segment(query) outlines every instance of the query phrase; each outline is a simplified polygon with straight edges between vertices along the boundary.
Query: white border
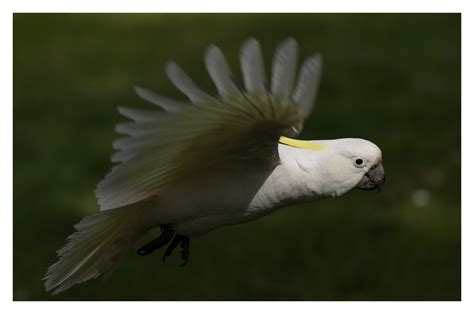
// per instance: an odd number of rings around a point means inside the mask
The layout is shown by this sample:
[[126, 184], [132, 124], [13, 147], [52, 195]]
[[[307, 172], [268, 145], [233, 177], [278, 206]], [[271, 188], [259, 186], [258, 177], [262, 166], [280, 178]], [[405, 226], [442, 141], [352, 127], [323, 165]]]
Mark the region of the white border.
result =
[[0, 296], [2, 300], [7, 299], [12, 300], [13, 266], [13, 232], [12, 228], [13, 222], [13, 169], [12, 158], [13, 154], [12, 150], [13, 146], [13, 101], [12, 97], [13, 93], [13, 67], [12, 14], [6, 10], [2, 10], [0, 14], [0, 22], [2, 26], [0, 29], [0, 36], [2, 43], [0, 51], [1, 56], [0, 61], [0, 95], [1, 99], [0, 103], [1, 133], [0, 131], [1, 141], [0, 161], [1, 187], [2, 215], [0, 219], [0, 236], [1, 250], [5, 252], [0, 260], [0, 277], [2, 278], [0, 288]]
[[[472, 304], [473, 288], [472, 282], [474, 261], [472, 251], [473, 228], [472, 199], [471, 180], [474, 176], [472, 163], [474, 159], [472, 147], [473, 113], [474, 100], [472, 94], [474, 84], [472, 79], [474, 50], [472, 44], [473, 15], [468, 1], [440, 0], [402, 0], [396, 1], [350, 0], [326, 1], [294, 0], [281, 2], [248, 0], [230, 1], [216, 0], [185, 1], [117, 0], [113, 1], [87, 0], [78, 1], [56, 0], [3, 0], [0, 4], [1, 8], [0, 19], [1, 26], [0, 37], [2, 43], [0, 51], [1, 89], [0, 115], [2, 122], [0, 161], [2, 178], [2, 212], [0, 232], [2, 254], [0, 272], [1, 313], [47, 311], [51, 313], [83, 313], [88, 310], [123, 312], [144, 311], [201, 313], [242, 313], [242, 311], [261, 312], [288, 312], [312, 311], [316, 309], [322, 313], [346, 312], [383, 313], [417, 312], [444, 313], [448, 311], [467, 312]], [[212, 302], [162, 302], [158, 303], [114, 302], [91, 303], [87, 302], [59, 302], [55, 303], [43, 302], [12, 302], [12, 173], [12, 12], [462, 12], [462, 88], [462, 124], [463, 128], [462, 145], [463, 174], [462, 187], [463, 205], [462, 222], [463, 248], [462, 255], [463, 259], [462, 302], [280, 302], [276, 303], [264, 302]]]
[[112, 2], [108, 1], [89, 0], [75, 1], [53, 0], [9, 0], [10, 9], [15, 12], [137, 12], [288, 12], [404, 12], [460, 12], [468, 1], [448, 0], [401, 0], [395, 1], [359, 0], [336, 0], [328, 1], [316, 0], [310, 1], [306, 0], [274, 1], [242, 0], [237, 1], [205, 0], [196, 1], [190, 0], [157, 1], [147, 0], [116, 0]]

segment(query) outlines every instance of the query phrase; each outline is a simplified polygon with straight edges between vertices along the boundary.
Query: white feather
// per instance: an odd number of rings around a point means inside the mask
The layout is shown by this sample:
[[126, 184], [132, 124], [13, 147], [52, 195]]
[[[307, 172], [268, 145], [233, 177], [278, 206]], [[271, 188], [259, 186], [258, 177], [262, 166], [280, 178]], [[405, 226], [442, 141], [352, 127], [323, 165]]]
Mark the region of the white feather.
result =
[[154, 121], [160, 118], [160, 116], [164, 113], [154, 111], [129, 108], [123, 107], [118, 107], [118, 111], [124, 116], [132, 120], [137, 122], [150, 121]]
[[294, 81], [295, 73], [297, 65], [297, 60], [298, 48], [297, 43], [292, 37], [284, 41], [278, 46], [274, 55], [272, 69], [272, 80], [271, 91], [273, 95], [284, 99], [288, 99], [292, 90]]
[[135, 122], [128, 122], [120, 123], [115, 126], [115, 131], [119, 134], [134, 135], [132, 136], [139, 135], [144, 135], [154, 133], [160, 128], [159, 120], [152, 121], [146, 121], [137, 123]]
[[166, 72], [171, 82], [184, 94], [194, 103], [203, 103], [215, 100], [214, 98], [200, 89], [193, 81], [177, 64], [173, 62], [169, 62], [166, 66]]
[[152, 91], [139, 86], [135, 86], [134, 89], [138, 96], [147, 101], [164, 109], [165, 111], [172, 112], [179, 110], [188, 105], [188, 104], [165, 97], [158, 94]]
[[266, 82], [263, 61], [260, 44], [253, 38], [249, 38], [242, 46], [240, 52], [240, 61], [241, 69], [243, 77], [245, 89], [250, 93], [258, 93], [262, 94], [265, 93], [265, 86]]
[[53, 294], [63, 291], [74, 285], [97, 277], [103, 273], [108, 273], [114, 270], [118, 263], [125, 255], [128, 250], [146, 231], [148, 227], [141, 225], [142, 209], [149, 205], [145, 201], [109, 211], [103, 211], [84, 218], [75, 226], [76, 232], [70, 235], [66, 244], [57, 252], [59, 260], [49, 268], [43, 280], [47, 291], [54, 290]]
[[316, 98], [320, 83], [321, 74], [322, 66], [322, 58], [318, 53], [307, 59], [305, 61], [301, 67], [299, 76], [295, 90], [292, 97], [295, 103], [299, 106], [302, 113], [302, 117], [305, 119], [309, 116], [312, 110], [314, 102]]
[[214, 45], [210, 45], [205, 53], [205, 64], [208, 71], [217, 89], [219, 94], [224, 98], [234, 94], [238, 93], [239, 91], [232, 79], [232, 74], [228, 64], [222, 52], [219, 48]]

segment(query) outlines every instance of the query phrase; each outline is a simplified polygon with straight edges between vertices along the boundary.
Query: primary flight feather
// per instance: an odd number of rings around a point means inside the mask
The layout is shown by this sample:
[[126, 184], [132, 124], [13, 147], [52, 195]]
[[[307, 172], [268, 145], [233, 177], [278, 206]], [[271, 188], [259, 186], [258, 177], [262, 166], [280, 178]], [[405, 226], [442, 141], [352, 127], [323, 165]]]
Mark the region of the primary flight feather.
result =
[[124, 136], [112, 143], [116, 151], [111, 160], [117, 163], [98, 185], [96, 191], [101, 212], [84, 218], [75, 226], [76, 232], [69, 236], [66, 244], [58, 252], [59, 260], [49, 267], [44, 279], [46, 290], [58, 293], [76, 284], [113, 271], [123, 256], [152, 228], [160, 227], [163, 234], [138, 250], [138, 254], [146, 255], [167, 244], [163, 258], [170, 255], [179, 244], [182, 249], [181, 256], [184, 264], [189, 259], [189, 240], [222, 226], [250, 221], [292, 204], [342, 196], [356, 187], [363, 189], [381, 189], [385, 180], [381, 152], [375, 144], [362, 139], [349, 138], [332, 140], [304, 141], [294, 139], [301, 131], [305, 120], [311, 112], [318, 89], [321, 75], [322, 59], [318, 53], [304, 60], [297, 76], [297, 43], [292, 37], [282, 42], [274, 53], [270, 83], [267, 84], [260, 44], [252, 37], [244, 43], [240, 51], [240, 62], [244, 88], [237, 85], [221, 49], [213, 45], [206, 50], [204, 59], [207, 70], [217, 89], [217, 94], [204, 92], [174, 61], [166, 64], [166, 73], [171, 82], [188, 98], [189, 102], [175, 101], [141, 87], [134, 87], [138, 96], [162, 109], [142, 110], [119, 107], [119, 112], [131, 121], [116, 125], [116, 131]]

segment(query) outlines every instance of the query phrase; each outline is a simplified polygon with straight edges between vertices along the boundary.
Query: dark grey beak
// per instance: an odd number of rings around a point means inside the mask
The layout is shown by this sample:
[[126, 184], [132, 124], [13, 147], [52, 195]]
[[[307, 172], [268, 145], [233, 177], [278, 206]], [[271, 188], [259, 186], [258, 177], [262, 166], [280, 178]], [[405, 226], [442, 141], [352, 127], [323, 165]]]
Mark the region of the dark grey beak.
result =
[[385, 175], [383, 166], [380, 162], [380, 164], [374, 167], [367, 172], [357, 186], [359, 188], [365, 190], [372, 190], [376, 189], [377, 191], [381, 191], [384, 185], [385, 181]]

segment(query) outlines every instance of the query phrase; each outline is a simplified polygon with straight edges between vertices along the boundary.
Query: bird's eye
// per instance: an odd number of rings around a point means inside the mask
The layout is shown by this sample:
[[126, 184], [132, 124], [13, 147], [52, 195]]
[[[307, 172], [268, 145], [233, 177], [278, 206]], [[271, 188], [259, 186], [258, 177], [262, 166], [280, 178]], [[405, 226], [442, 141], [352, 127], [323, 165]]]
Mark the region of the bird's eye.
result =
[[359, 168], [364, 167], [365, 165], [365, 160], [361, 158], [355, 158], [353, 161], [354, 165]]

